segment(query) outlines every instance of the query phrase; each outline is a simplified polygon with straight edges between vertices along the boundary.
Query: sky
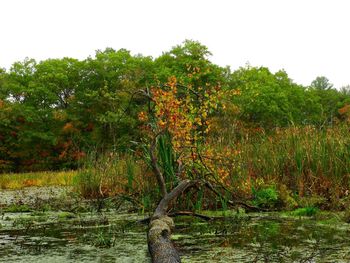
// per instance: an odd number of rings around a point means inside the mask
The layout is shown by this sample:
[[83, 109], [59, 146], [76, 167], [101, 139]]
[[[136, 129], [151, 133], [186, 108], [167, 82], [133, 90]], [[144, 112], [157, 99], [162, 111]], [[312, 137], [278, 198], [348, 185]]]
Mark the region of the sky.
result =
[[178, 0], [26, 0], [0, 0], [0, 67], [8, 69], [16, 61], [23, 61], [25, 57], [33, 58], [38, 61], [50, 58], [70, 57], [84, 59], [95, 54], [95, 50], [104, 50], [107, 46], [116, 49], [125, 48], [135, 54], [156, 57], [187, 39], [195, 40], [208, 47], [212, 54], [211, 61], [221, 66], [230, 66], [233, 71], [247, 64], [254, 66], [266, 66], [273, 72], [284, 69], [296, 83], [308, 85], [318, 76], [326, 76], [337, 88], [350, 84], [350, 1], [346, 0]]

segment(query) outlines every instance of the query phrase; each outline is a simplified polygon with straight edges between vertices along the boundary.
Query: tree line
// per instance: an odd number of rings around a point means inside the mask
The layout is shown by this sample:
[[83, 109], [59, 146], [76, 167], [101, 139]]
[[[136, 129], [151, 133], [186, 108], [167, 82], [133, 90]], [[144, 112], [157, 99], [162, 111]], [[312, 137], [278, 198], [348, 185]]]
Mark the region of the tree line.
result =
[[350, 111], [350, 86], [335, 89], [326, 77], [317, 77], [308, 87], [295, 83], [284, 70], [273, 73], [266, 67], [253, 67], [248, 65], [233, 71], [228, 67], [220, 67], [210, 61], [210, 52], [207, 47], [198, 42], [188, 40], [155, 58], [141, 55], [133, 55], [125, 49], [116, 50], [108, 48], [103, 51], [96, 51], [95, 55], [84, 60], [78, 60], [73, 58], [51, 59], [38, 62], [28, 58], [21, 62], [15, 62], [9, 70], [0, 69], [0, 172], [11, 172], [44, 170], [73, 169], [79, 166], [79, 161], [90, 151], [120, 151], [137, 150], [137, 142], [141, 141], [140, 120], [139, 113], [149, 106], [147, 98], [136, 95], [138, 91], [161, 86], [174, 76], [178, 83], [189, 88], [194, 87], [204, 89], [218, 83], [227, 96], [222, 98], [223, 109], [215, 113], [212, 131], [220, 133], [223, 128], [237, 132], [258, 129], [267, 131], [282, 127], [306, 125], [312, 125], [321, 129], [340, 123], [349, 121]]

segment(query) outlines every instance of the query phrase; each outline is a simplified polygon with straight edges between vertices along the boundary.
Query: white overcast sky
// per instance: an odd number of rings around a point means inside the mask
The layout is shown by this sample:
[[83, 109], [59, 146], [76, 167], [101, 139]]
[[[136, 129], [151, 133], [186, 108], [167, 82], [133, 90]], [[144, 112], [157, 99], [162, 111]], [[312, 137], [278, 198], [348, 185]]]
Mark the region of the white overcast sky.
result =
[[283, 68], [295, 82], [307, 85], [317, 76], [325, 75], [337, 88], [350, 83], [350, 0], [344, 0], [171, 0], [0, 0], [0, 66], [9, 69], [13, 62], [22, 61], [25, 57], [34, 58], [38, 61], [49, 58], [72, 57], [82, 59], [94, 54], [95, 50], [110, 47], [115, 49], [126, 48], [134, 54], [139, 53], [155, 57], [187, 39], [197, 40], [208, 47], [213, 54], [211, 60], [222, 66], [230, 65], [233, 70], [248, 63], [253, 66], [267, 66], [274, 72]]

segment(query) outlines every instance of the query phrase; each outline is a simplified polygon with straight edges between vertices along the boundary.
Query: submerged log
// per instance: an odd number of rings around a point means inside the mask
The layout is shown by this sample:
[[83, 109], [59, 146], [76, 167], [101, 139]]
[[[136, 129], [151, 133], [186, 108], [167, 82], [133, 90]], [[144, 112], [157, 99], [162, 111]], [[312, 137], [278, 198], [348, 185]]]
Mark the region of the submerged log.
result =
[[166, 193], [158, 205], [150, 221], [148, 234], [147, 236], [148, 242], [148, 246], [151, 257], [153, 263], [177, 263], [181, 262], [179, 254], [171, 241], [171, 233], [175, 226], [173, 221], [167, 214], [168, 207], [171, 201], [173, 201], [187, 189], [192, 186], [199, 182], [196, 181], [182, 180], [170, 193]]
[[178, 253], [170, 239], [172, 229], [174, 228], [174, 224], [173, 220], [169, 217], [165, 215], [159, 218], [151, 220], [148, 235], [148, 245], [149, 251], [151, 255], [152, 261], [154, 263], [177, 263], [181, 262], [180, 257]]

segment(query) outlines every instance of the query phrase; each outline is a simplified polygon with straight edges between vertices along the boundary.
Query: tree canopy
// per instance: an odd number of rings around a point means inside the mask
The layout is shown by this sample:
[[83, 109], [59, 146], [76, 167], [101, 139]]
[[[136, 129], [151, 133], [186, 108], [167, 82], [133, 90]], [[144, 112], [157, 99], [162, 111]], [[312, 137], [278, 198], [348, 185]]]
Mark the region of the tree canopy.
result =
[[207, 47], [196, 41], [187, 40], [156, 58], [140, 55], [134, 55], [125, 49], [115, 50], [111, 48], [96, 51], [95, 56], [80, 60], [72, 58], [49, 59], [39, 62], [29, 58], [14, 63], [9, 70], [0, 69], [0, 171], [39, 170], [73, 168], [77, 167], [81, 158], [90, 150], [104, 151], [111, 150], [125, 151], [135, 146], [141, 135], [139, 113], [148, 107], [148, 100], [136, 95], [139, 90], [165, 87], [171, 77], [176, 78], [177, 83], [202, 96], [210, 96], [211, 87], [217, 86], [228, 94], [220, 98], [223, 105], [229, 109], [233, 109], [228, 120], [223, 114], [215, 113], [216, 124], [229, 128], [237, 122], [246, 127], [258, 127], [266, 130], [293, 125], [314, 125], [322, 127], [347, 120], [348, 108], [350, 102], [348, 89], [336, 90], [326, 77], [317, 77], [307, 88], [292, 81], [284, 70], [273, 73], [267, 68], [246, 66], [232, 72], [228, 67], [221, 67], [209, 61], [211, 54]]

